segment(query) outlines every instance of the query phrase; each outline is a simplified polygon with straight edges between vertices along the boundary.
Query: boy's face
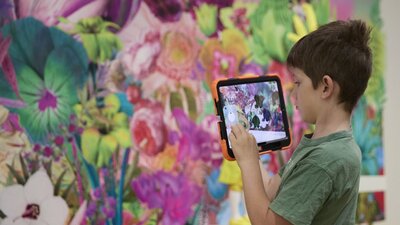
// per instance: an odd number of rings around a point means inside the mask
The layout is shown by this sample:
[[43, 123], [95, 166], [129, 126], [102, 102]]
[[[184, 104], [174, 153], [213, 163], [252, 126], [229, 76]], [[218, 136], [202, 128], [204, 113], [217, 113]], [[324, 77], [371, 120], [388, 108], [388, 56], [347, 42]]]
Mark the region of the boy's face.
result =
[[311, 79], [300, 69], [296, 68], [289, 68], [293, 78], [294, 84], [294, 88], [292, 92], [292, 96], [294, 97], [294, 104], [297, 110], [299, 110], [301, 116], [304, 121], [308, 123], [315, 124], [319, 105], [320, 101], [318, 89], [314, 89], [312, 83]]

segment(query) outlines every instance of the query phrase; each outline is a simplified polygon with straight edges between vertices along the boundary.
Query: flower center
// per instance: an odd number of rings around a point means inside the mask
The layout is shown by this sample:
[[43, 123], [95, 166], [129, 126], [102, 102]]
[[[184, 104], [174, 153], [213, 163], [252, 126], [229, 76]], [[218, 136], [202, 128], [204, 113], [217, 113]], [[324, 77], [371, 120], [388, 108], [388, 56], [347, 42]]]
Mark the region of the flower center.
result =
[[44, 111], [48, 108], [51, 107], [49, 108], [55, 109], [57, 106], [57, 97], [52, 94], [49, 90], [46, 90], [39, 101], [38, 106], [39, 104], [39, 110], [43, 112]]
[[22, 216], [23, 218], [36, 219], [34, 220], [38, 219], [39, 213], [40, 215], [40, 210], [39, 205], [35, 204], [28, 204], [25, 211]]

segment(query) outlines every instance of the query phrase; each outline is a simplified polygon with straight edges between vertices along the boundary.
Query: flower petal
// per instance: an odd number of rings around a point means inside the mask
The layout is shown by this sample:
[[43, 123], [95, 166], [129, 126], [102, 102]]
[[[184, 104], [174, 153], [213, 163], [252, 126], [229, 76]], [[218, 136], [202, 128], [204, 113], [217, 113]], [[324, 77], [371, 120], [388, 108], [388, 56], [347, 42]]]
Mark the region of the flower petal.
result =
[[65, 224], [67, 217], [68, 217], [69, 209], [65, 201], [65, 200], [60, 197], [53, 197], [43, 202], [40, 206], [41, 213], [38, 219], [47, 223], [45, 224], [57, 225], [61, 225]]
[[87, 201], [85, 200], [81, 205], [78, 210], [75, 214], [69, 225], [80, 225], [81, 223], [85, 217], [85, 215], [87, 207]]
[[24, 197], [24, 191], [23, 186], [19, 185], [13, 185], [5, 188], [0, 192], [0, 210], [8, 217], [6, 218], [14, 219], [17, 217], [21, 216], [25, 210], [27, 203], [26, 199]]
[[6, 218], [2, 221], [1, 225], [30, 225], [29, 222], [29, 220], [21, 218], [14, 221], [15, 220], [10, 218]]
[[47, 221], [38, 220], [29, 220], [29, 223], [27, 224], [32, 225], [49, 225], [49, 224], [45, 222]]
[[54, 192], [54, 189], [50, 179], [47, 174], [44, 170], [39, 170], [29, 178], [29, 179], [25, 186], [25, 195], [28, 202], [29, 203], [34, 203], [39, 204], [48, 199], [52, 197]]
[[91, 2], [86, 1], [84, 5], [81, 3], [85, 1], [80, 1], [76, 0], [74, 1], [68, 1], [68, 7], [65, 7], [65, 11], [63, 16], [68, 17], [68, 19], [72, 22], [77, 22], [82, 19], [85, 18], [93, 17], [101, 15], [106, 8], [107, 10], [107, 5], [113, 5], [111, 4], [107, 4], [110, 2], [106, 0], [102, 0], [90, 1]]

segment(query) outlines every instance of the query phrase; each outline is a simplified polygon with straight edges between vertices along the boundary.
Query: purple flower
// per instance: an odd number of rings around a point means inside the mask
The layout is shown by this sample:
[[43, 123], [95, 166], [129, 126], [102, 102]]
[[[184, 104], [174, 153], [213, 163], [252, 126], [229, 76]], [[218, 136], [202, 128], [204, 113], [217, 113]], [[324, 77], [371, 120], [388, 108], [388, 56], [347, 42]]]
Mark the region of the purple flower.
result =
[[53, 149], [51, 147], [47, 146], [46, 146], [43, 151], [44, 156], [48, 157], [52, 156], [53, 152]]
[[39, 152], [41, 150], [41, 146], [39, 144], [35, 144], [33, 148], [34, 153], [35, 152]]
[[58, 146], [59, 146], [63, 145], [64, 141], [64, 138], [61, 136], [56, 136], [55, 141], [54, 139], [54, 143]]
[[89, 217], [93, 216], [96, 212], [97, 210], [97, 204], [94, 202], [90, 202], [88, 205], [88, 206], [86, 210], [86, 216]]
[[182, 160], [189, 159], [196, 160], [200, 159], [205, 162], [209, 162], [213, 153], [219, 151], [219, 146], [215, 146], [212, 141], [213, 139], [212, 135], [201, 127], [195, 124], [185, 113], [182, 109], [174, 109], [173, 114], [177, 122], [179, 128], [181, 132], [181, 136], [179, 142], [179, 147], [178, 160]]
[[150, 0], [145, 0], [145, 2], [149, 7], [152, 12], [157, 18], [163, 22], [174, 22], [178, 21], [181, 17], [183, 9], [183, 5], [182, 5], [181, 1], [175, 0], [166, 0], [162, 1]]
[[204, 3], [209, 4], [215, 5], [219, 8], [223, 8], [228, 7], [232, 5], [234, 1], [232, 0], [190, 0], [189, 2], [195, 6], [199, 6]]
[[243, 74], [251, 74], [260, 75], [258, 76], [264, 75], [264, 74], [263, 70], [261, 66], [255, 63], [251, 62], [252, 63], [244, 64], [246, 63], [241, 63], [240, 68], [240, 73]]
[[116, 204], [116, 199], [113, 197], [107, 197], [107, 201], [110, 208], [115, 208]]
[[102, 192], [100, 188], [97, 188], [93, 190], [92, 194], [94, 199], [100, 199], [102, 194]]
[[150, 209], [159, 208], [163, 210], [162, 224], [169, 224], [173, 225], [184, 224], [187, 219], [193, 214], [193, 205], [199, 202], [201, 192], [201, 188], [190, 181], [188, 179], [185, 175], [181, 174], [176, 176], [170, 173], [163, 171], [159, 171], [152, 174], [143, 174], [133, 181], [131, 185], [137, 197], [141, 202], [146, 203]]
[[0, 2], [0, 27], [1, 27], [6, 24], [15, 19], [15, 15], [14, 11], [13, 2], [12, 0], [5, 0], [1, 1]]
[[71, 133], [75, 131], [76, 127], [74, 124], [70, 124], [68, 127], [68, 131]]
[[113, 208], [104, 206], [102, 208], [102, 212], [103, 212], [106, 218], [113, 218], [115, 215], [115, 210]]

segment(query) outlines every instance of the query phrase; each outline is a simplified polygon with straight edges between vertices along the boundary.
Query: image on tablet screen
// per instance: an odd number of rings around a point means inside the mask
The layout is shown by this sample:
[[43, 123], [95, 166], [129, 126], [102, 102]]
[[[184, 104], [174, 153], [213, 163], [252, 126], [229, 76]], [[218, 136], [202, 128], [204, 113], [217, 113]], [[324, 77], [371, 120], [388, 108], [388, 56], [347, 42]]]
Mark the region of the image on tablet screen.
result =
[[228, 136], [231, 130], [231, 126], [238, 123], [242, 124], [247, 130], [255, 136], [257, 143], [270, 142], [277, 140], [285, 139], [286, 136], [279, 96], [277, 81], [269, 81], [267, 82], [263, 82], [225, 86], [218, 87], [221, 94], [222, 109], [227, 132]]

